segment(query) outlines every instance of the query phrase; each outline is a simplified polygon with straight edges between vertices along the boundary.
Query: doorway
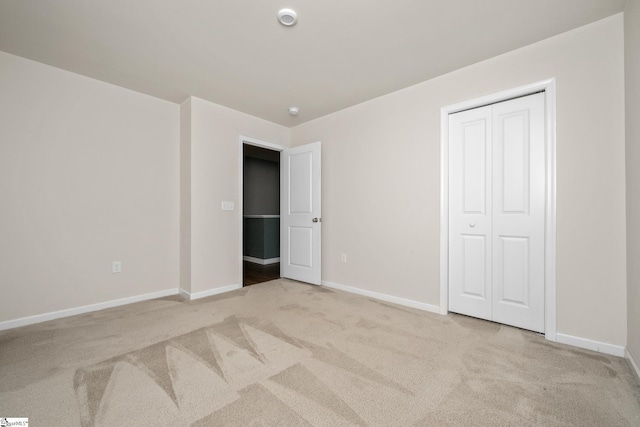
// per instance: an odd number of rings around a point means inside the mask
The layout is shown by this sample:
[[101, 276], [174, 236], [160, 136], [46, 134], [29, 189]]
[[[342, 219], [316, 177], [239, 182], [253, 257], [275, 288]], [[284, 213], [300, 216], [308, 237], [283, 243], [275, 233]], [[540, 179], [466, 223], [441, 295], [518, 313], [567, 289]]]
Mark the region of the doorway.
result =
[[280, 278], [280, 152], [270, 149], [242, 142], [243, 181], [242, 194], [243, 237], [242, 242], [243, 252], [243, 287]]
[[[315, 285], [321, 285], [321, 222], [321, 142], [317, 141], [291, 148], [287, 148], [240, 135], [239, 141], [240, 177], [240, 198], [242, 207], [239, 211], [241, 225], [239, 234], [240, 248], [240, 269], [244, 283], [245, 260], [261, 266], [271, 265], [270, 277], [275, 276], [278, 269], [271, 264], [280, 263], [278, 276]], [[280, 165], [278, 177], [279, 181], [279, 214], [264, 214], [262, 210], [250, 211], [245, 209], [245, 204], [252, 202], [245, 198], [245, 148], [252, 153], [248, 157], [257, 157], [261, 160], [274, 161], [277, 154]], [[263, 243], [269, 245], [271, 249], [263, 247], [264, 254], [256, 256], [251, 253], [244, 253], [250, 242], [245, 245], [245, 229], [250, 227], [247, 223], [255, 218], [265, 223], [270, 221], [279, 227], [279, 254], [275, 252], [275, 239], [263, 239]], [[264, 273], [269, 268], [246, 264], [251, 268], [260, 270]], [[273, 227], [266, 226], [268, 236], [273, 236]], [[268, 191], [259, 190], [258, 194], [263, 195]], [[270, 198], [270, 203], [274, 203], [277, 198]], [[263, 274], [258, 280], [265, 280]]]
[[442, 154], [441, 249], [441, 313], [446, 314], [449, 310], [544, 333], [547, 339], [556, 341], [555, 268], [555, 81], [551, 79], [542, 82], [444, 108], [441, 115]]

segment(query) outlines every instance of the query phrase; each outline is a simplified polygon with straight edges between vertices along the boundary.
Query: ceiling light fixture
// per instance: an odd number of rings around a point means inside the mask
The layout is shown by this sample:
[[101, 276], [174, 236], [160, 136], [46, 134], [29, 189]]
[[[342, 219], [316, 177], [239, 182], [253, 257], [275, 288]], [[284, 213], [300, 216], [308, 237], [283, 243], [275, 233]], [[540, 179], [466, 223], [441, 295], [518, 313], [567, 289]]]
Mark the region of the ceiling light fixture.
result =
[[290, 107], [288, 111], [290, 116], [294, 116], [292, 117], [298, 116], [299, 112], [299, 111], [298, 107]]
[[279, 10], [277, 17], [278, 15], [278, 20], [282, 25], [287, 26], [292, 26], [296, 24], [297, 22], [297, 14], [294, 10], [286, 8]]

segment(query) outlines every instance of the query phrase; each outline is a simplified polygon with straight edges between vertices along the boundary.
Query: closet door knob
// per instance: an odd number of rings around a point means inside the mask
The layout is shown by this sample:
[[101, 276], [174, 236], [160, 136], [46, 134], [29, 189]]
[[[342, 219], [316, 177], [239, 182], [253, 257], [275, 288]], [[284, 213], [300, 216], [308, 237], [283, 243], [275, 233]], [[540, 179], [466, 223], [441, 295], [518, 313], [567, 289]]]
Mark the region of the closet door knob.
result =
[[472, 228], [473, 228], [477, 225], [475, 223], [471, 223], [468, 225]]

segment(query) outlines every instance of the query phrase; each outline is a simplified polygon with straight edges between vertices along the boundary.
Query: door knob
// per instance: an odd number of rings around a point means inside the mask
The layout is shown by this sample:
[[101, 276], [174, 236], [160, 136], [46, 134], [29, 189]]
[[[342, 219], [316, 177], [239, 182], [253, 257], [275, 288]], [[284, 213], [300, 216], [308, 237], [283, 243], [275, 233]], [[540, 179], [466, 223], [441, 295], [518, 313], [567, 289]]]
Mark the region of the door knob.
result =
[[314, 218], [313, 217], [312, 222], [317, 223], [317, 222], [321, 222], [321, 219], [319, 218]]
[[472, 228], [473, 228], [477, 225], [475, 223], [471, 223], [468, 225]]

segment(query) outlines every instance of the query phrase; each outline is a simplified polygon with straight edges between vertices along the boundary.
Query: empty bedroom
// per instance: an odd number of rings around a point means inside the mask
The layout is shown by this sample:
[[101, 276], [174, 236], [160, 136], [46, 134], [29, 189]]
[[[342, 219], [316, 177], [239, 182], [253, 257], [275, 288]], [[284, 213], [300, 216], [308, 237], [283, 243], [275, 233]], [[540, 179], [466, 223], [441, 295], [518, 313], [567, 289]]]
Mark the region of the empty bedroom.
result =
[[640, 0], [329, 1], [154, 1], [1, 0], [0, 13], [0, 426], [257, 426], [639, 426], [640, 419]]

